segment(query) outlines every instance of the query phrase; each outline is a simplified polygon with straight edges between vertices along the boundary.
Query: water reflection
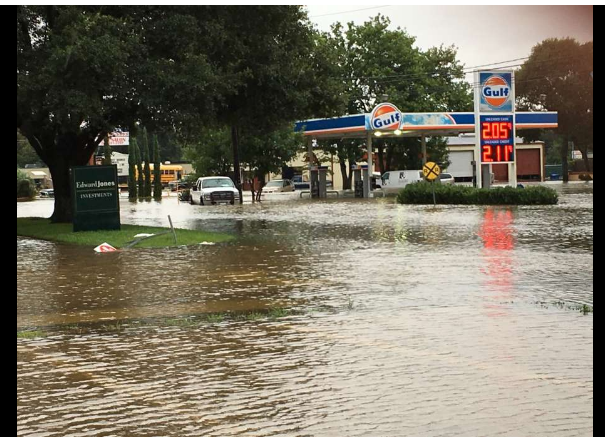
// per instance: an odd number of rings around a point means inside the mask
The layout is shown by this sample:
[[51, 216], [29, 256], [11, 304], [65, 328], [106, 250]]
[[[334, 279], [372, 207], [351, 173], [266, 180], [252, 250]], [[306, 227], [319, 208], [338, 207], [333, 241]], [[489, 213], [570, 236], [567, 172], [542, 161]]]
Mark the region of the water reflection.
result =
[[482, 271], [486, 278], [484, 282], [485, 286], [490, 292], [488, 308], [493, 316], [502, 316], [506, 314], [503, 304], [509, 304], [514, 297], [514, 258], [513, 251], [515, 247], [514, 222], [514, 212], [509, 209], [490, 208], [486, 210], [480, 234], [484, 244], [484, 249], [482, 253], [484, 264]]

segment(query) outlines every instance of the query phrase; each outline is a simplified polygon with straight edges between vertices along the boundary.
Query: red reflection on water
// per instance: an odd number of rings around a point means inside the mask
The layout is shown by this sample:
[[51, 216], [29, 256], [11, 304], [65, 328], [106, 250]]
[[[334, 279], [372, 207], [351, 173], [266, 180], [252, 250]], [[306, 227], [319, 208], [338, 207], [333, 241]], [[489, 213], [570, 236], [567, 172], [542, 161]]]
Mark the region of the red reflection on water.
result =
[[511, 210], [501, 210], [499, 211], [492, 209], [486, 211], [483, 225], [480, 234], [484, 242], [485, 249], [509, 250], [513, 250], [515, 246], [515, 241], [512, 227], [514, 219], [513, 214]]
[[482, 268], [482, 272], [486, 277], [485, 285], [492, 293], [490, 297], [491, 302], [487, 306], [493, 316], [504, 316], [504, 304], [511, 299], [514, 286], [514, 271], [512, 251], [515, 249], [514, 216], [511, 210], [488, 209], [485, 214], [484, 221], [480, 231], [480, 235], [484, 244], [483, 256], [486, 265]]

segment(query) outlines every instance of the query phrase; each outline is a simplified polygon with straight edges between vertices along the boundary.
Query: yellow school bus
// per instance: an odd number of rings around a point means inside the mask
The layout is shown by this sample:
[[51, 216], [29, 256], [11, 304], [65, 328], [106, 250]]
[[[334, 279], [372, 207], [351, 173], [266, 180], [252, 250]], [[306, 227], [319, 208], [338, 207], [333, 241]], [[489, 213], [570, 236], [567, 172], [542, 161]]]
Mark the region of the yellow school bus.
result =
[[[182, 180], [184, 176], [184, 170], [183, 166], [179, 165], [169, 164], [162, 164], [160, 168], [162, 185], [167, 186], [172, 182], [177, 182]], [[154, 165], [150, 163], [151, 175], [151, 179], [153, 183], [155, 179], [154, 170]], [[138, 177], [138, 171], [137, 173], [137, 179]]]

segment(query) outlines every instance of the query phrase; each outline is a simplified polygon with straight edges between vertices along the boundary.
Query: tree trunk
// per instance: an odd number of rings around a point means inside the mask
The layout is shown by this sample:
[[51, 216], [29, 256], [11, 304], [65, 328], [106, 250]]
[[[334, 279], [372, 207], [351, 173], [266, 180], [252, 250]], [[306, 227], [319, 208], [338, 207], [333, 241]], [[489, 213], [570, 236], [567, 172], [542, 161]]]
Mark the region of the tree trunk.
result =
[[350, 180], [348, 173], [347, 175], [348, 170], [348, 166], [346, 161], [342, 159], [340, 159], [340, 164], [343, 181], [343, 190], [350, 190], [351, 188], [351, 178]]
[[384, 162], [384, 145], [380, 144], [382, 145], [378, 145], [377, 151], [378, 149], [379, 167], [381, 175], [386, 173]]
[[588, 154], [588, 146], [583, 146], [585, 147], [580, 147], [581, 152], [583, 157], [584, 162], [586, 171], [586, 173], [591, 173], [590, 162], [590, 160]]
[[70, 168], [76, 163], [67, 163], [60, 160], [53, 164], [49, 164], [48, 163], [53, 182], [55, 205], [54, 213], [51, 217], [51, 221], [54, 223], [69, 223], [73, 222], [73, 211], [71, 187], [70, 174]]
[[262, 196], [264, 189], [265, 185], [266, 175], [265, 174], [261, 174], [259, 173], [258, 177], [257, 177], [259, 181], [259, 189], [257, 193], [257, 202], [261, 203], [262, 201]]
[[240, 204], [244, 204], [243, 197], [243, 190], [241, 178], [240, 148], [239, 133], [237, 128], [234, 124], [232, 127], [232, 141], [234, 157], [234, 163], [235, 183], [240, 195]]
[[96, 149], [87, 149], [85, 145], [79, 144], [77, 136], [73, 134], [68, 134], [58, 137], [56, 145], [50, 146], [44, 145], [47, 162], [53, 180], [53, 184], [55, 199], [55, 209], [50, 221], [54, 223], [69, 223], [73, 222], [73, 206], [70, 171], [73, 166], [84, 166], [88, 164]]
[[70, 169], [75, 166], [86, 166], [96, 151], [101, 141], [107, 134], [100, 131], [95, 134], [73, 133], [66, 133], [56, 136], [53, 129], [38, 131], [31, 120], [23, 120], [18, 123], [18, 127], [32, 145], [41, 160], [47, 165], [52, 176], [55, 200], [55, 209], [50, 221], [54, 223], [73, 223], [73, 208]]
[[564, 184], [569, 182], [569, 142], [567, 138], [566, 139], [563, 143], [561, 150], [562, 166], [563, 180]]
[[256, 193], [255, 186], [255, 182], [252, 178], [252, 180], [249, 180], [251, 194], [252, 196], [252, 202], [255, 203], [256, 201]]
[[386, 165], [385, 172], [390, 172], [392, 169], [392, 163], [393, 159], [394, 149], [395, 146], [392, 144], [388, 145], [387, 146], [387, 150]]

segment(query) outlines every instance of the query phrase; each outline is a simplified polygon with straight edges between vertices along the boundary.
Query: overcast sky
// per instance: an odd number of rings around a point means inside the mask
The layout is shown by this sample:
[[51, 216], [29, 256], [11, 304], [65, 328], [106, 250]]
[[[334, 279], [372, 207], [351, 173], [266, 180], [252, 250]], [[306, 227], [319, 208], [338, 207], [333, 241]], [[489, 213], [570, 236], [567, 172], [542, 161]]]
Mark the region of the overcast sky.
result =
[[417, 39], [417, 46], [426, 49], [444, 44], [457, 46], [459, 50], [459, 58], [466, 67], [472, 67], [527, 57], [531, 54], [531, 48], [545, 39], [555, 37], [572, 37], [582, 42], [593, 41], [594, 24], [594, 7], [588, 6], [388, 6], [342, 4], [333, 6], [323, 5], [311, 5], [307, 6], [311, 20], [321, 30], [328, 31], [333, 23], [337, 21], [344, 23], [352, 21], [359, 25], [381, 12], [392, 20], [392, 28], [401, 27]]

